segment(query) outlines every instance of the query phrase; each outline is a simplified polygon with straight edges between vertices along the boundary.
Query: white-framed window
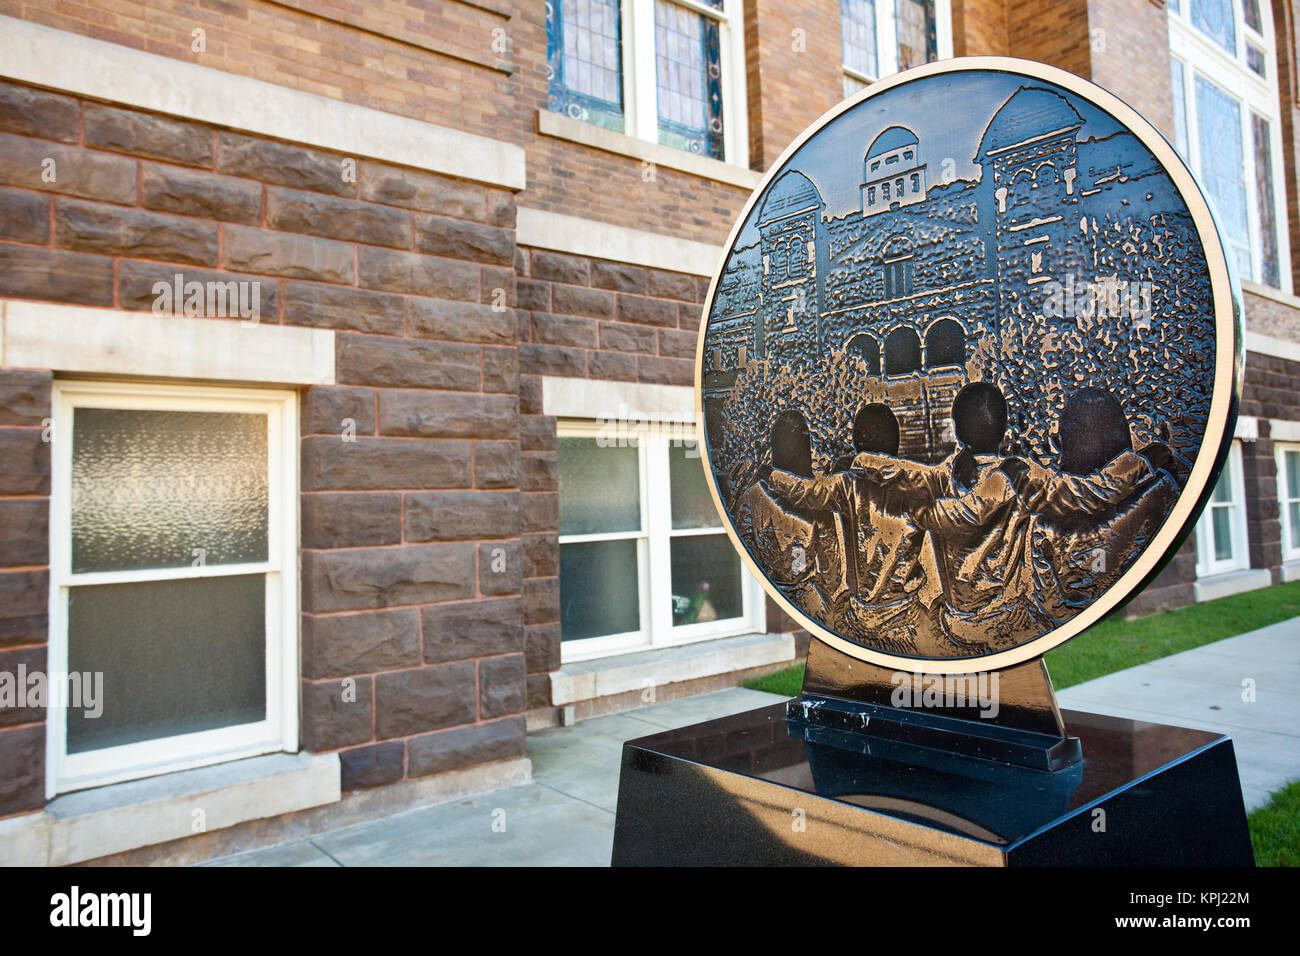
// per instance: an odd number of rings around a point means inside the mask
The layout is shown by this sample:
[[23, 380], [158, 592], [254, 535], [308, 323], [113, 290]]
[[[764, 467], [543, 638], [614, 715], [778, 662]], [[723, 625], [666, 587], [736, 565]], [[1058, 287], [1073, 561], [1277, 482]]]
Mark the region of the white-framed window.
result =
[[1169, 4], [1169, 19], [1175, 146], [1193, 170], [1213, 207], [1229, 255], [1242, 278], [1266, 284], [1290, 294], [1289, 253], [1275, 37], [1270, 4], [1264, 0], [1178, 0]]
[[631, 441], [596, 422], [562, 421], [558, 424], [560, 585], [562, 660], [569, 661], [758, 631], [765, 627], [763, 589], [742, 566], [713, 504], [691, 427], [666, 425], [639, 430]]
[[1300, 444], [1288, 443], [1275, 443], [1282, 541], [1282, 557], [1284, 561], [1300, 561]]
[[298, 747], [298, 603], [297, 396], [293, 391], [55, 380], [50, 545], [49, 678], [67, 675], [70, 692], [79, 682], [102, 688], [96, 708], [52, 706], [47, 717], [47, 795]]
[[1249, 568], [1249, 561], [1241, 441], [1234, 440], [1226, 463], [1211, 496], [1196, 526], [1197, 576], [1202, 577]]
[[743, 14], [743, 0], [547, 0], [549, 109], [654, 143], [743, 166], [748, 165]]
[[950, 0], [840, 0], [843, 80], [843, 91], [846, 98], [877, 79], [928, 62], [952, 56], [951, 9]]

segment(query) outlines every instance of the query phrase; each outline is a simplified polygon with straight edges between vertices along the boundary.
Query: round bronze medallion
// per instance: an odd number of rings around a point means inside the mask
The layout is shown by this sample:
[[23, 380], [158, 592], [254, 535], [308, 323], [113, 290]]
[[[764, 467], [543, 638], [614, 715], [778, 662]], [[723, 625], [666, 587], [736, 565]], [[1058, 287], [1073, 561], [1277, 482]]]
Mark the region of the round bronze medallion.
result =
[[[740, 216], [711, 287], [698, 347], [695, 394], [710, 486], [733, 543], [772, 597], [815, 635], [861, 660], [898, 668], [954, 673], [1008, 666], [1041, 654], [1097, 621], [1150, 579], [1192, 526], [1231, 440], [1240, 385], [1239, 299], [1231, 269], [1249, 265], [1249, 250], [1223, 247], [1205, 198], [1173, 148], [1137, 113], [1100, 86], [1029, 60], [980, 57], [932, 63], [877, 83], [824, 115], [772, 167]], [[1236, 208], [1228, 193], [1213, 196], [1220, 209]]]

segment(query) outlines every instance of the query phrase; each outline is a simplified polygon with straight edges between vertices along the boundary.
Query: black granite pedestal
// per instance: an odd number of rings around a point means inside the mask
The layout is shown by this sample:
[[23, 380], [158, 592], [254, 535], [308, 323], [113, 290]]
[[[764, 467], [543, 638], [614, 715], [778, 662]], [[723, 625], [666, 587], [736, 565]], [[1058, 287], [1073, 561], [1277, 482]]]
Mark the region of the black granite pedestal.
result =
[[1062, 770], [1046, 772], [787, 719], [786, 705], [779, 704], [630, 741], [624, 745], [612, 863], [618, 865], [975, 865], [1004, 866], [1083, 865], [1208, 866], [1254, 864], [1231, 739], [1215, 733], [1072, 711], [1061, 712], [1069, 734], [1079, 739], [1084, 760]]

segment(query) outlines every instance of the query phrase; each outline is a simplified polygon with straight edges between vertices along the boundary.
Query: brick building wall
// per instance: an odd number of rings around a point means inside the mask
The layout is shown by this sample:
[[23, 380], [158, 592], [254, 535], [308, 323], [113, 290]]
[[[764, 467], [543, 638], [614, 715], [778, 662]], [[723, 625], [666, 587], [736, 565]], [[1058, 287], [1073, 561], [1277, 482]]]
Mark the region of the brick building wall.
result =
[[[155, 282], [253, 279], [261, 283], [261, 322], [337, 329], [338, 385], [306, 389], [301, 400], [302, 744], [309, 752], [340, 750], [344, 789], [377, 785], [523, 753], [525, 701], [517, 346], [515, 329], [514, 198], [512, 192], [369, 161], [358, 162], [354, 182], [342, 174], [344, 156], [6, 83], [0, 86], [0, 296], [149, 311]], [[1, 382], [4, 457], [0, 587], [6, 591], [0, 635], [6, 662], [44, 660], [50, 452], [41, 429], [49, 414], [49, 373], [6, 371]], [[0, 716], [0, 758], [6, 765], [0, 815], [43, 803], [43, 714], [8, 710]], [[54, 183], [41, 179], [46, 156], [57, 163]], [[344, 701], [344, 680], [355, 683], [356, 702]], [[493, 572], [493, 552], [504, 558], [504, 571]]]
[[951, 0], [954, 56], [997, 55], [1016, 55], [1007, 48], [1007, 37], [1006, 0]]
[[1092, 0], [1088, 5], [1089, 41], [1091, 53], [1089, 79], [1116, 93], [1172, 141], [1174, 137], [1173, 104], [1167, 40], [1167, 11], [1164, 0]]
[[[1297, 131], [1295, 110], [1300, 109], [1300, 64], [1297, 60], [1296, 32], [1297, 24], [1297, 7], [1294, 0], [1272, 0], [1270, 5], [1276, 34], [1279, 39], [1275, 47], [1278, 74], [1276, 78], [1282, 107], [1280, 119], [1285, 181], [1291, 187], [1300, 182], [1300, 131]], [[1300, 189], [1286, 188], [1286, 221], [1292, 252], [1290, 268], [1294, 288], [1300, 288], [1300, 233]]]
[[681, 385], [692, 383], [695, 342], [706, 285], [700, 277], [539, 249], [520, 248], [515, 261], [518, 272], [521, 473], [524, 562], [524, 596], [529, 708], [550, 705], [549, 672], [560, 667], [560, 622], [556, 418], [542, 414], [540, 381], [544, 375]]
[[842, 44], [838, 8], [806, 0], [746, 0], [746, 63], [749, 116], [750, 165], [754, 170], [765, 171], [806, 127], [843, 99]]
[[1006, 3], [1007, 49], [1010, 55], [1047, 63], [1087, 78], [1091, 71], [1091, 38], [1088, 0], [1042, 0], [1036, 3], [1010, 2]]
[[[50, 447], [43, 437], [51, 412], [51, 373], [42, 371], [0, 369], [0, 462], [6, 463], [0, 471], [0, 672], [17, 673], [18, 666], [44, 671], [46, 661], [48, 581], [48, 503], [50, 491]], [[45, 786], [45, 743], [42, 708], [0, 708], [0, 815], [42, 806]], [[6, 235], [19, 231], [9, 227], [15, 222], [27, 222], [28, 235], [34, 235], [39, 201], [22, 204], [10, 218], [11, 190], [0, 196], [0, 223]]]
[[1244, 302], [1250, 330], [1272, 337], [1285, 340], [1296, 338], [1295, 321], [1297, 305], [1289, 304], [1279, 296], [1266, 294], [1262, 288], [1256, 287], [1258, 291], [1246, 290], [1244, 294]]
[[[518, 318], [523, 571], [529, 709], [550, 705], [549, 673], [560, 667], [557, 419], [543, 414], [541, 377], [554, 376], [681, 386], [693, 385], [696, 342], [709, 281], [699, 276], [522, 246], [516, 253]], [[793, 631], [799, 627], [768, 598], [766, 604], [769, 631]], [[616, 409], [592, 410], [613, 416]]]
[[[661, 165], [648, 180], [642, 159], [595, 149], [537, 132], [537, 113], [548, 106], [545, 5], [501, 0], [451, 0], [430, 5], [388, 0], [345, 8], [318, 0], [294, 0], [290, 3], [236, 0], [205, 6], [174, 0], [123, 0], [108, 11], [50, 0], [20, 3], [0, 0], [0, 14], [379, 110], [455, 128], [528, 147], [527, 206], [654, 231], [662, 231], [665, 215], [673, 219], [673, 233], [689, 239], [721, 243], [747, 196], [747, 190]], [[194, 30], [204, 30], [204, 50], [196, 52]], [[833, 37], [838, 50], [838, 20]]]
[[1258, 436], [1255, 441], [1243, 443], [1243, 474], [1245, 485], [1251, 567], [1271, 569], [1276, 582], [1283, 561], [1278, 493], [1278, 472], [1272, 432], [1272, 421], [1300, 422], [1300, 361], [1248, 351], [1241, 413], [1258, 419]]
[[347, 7], [318, 0], [231, 0], [200, 5], [179, 0], [135, 0], [99, 5], [5, 0], [0, 6], [3, 15], [244, 76], [430, 122], [454, 125], [468, 131], [517, 141], [531, 126], [528, 104], [510, 96], [518, 70], [508, 48], [502, 55], [493, 50], [494, 30], [509, 29], [514, 4], [500, 0], [415, 4], [399, 0], [381, 0]]

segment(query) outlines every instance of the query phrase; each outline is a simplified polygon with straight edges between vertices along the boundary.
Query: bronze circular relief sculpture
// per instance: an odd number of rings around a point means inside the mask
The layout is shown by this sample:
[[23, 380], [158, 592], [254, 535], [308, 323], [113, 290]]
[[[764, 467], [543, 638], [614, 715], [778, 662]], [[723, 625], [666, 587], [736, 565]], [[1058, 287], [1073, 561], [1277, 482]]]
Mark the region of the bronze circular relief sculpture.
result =
[[816, 636], [861, 661], [915, 671], [956, 673], [1005, 667], [1028, 660], [1080, 633], [1147, 582], [1184, 538], [1212, 489], [1232, 436], [1242, 371], [1239, 295], [1207, 201], [1173, 147], [1131, 107], [1088, 81], [1040, 63], [980, 56], [929, 64], [874, 84], [815, 122], [773, 166], [744, 209], [710, 289], [697, 355], [696, 399], [710, 488], [734, 544], [773, 598]]

